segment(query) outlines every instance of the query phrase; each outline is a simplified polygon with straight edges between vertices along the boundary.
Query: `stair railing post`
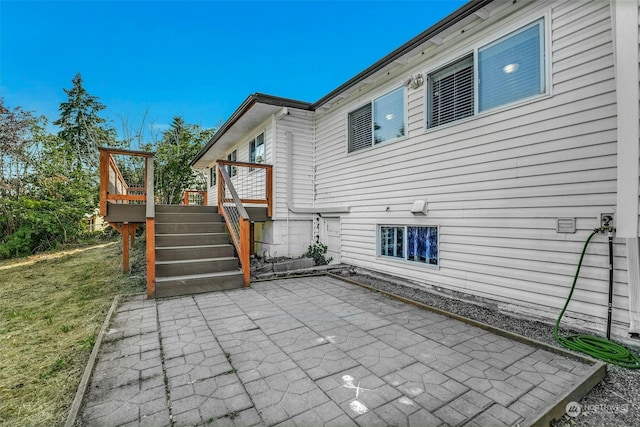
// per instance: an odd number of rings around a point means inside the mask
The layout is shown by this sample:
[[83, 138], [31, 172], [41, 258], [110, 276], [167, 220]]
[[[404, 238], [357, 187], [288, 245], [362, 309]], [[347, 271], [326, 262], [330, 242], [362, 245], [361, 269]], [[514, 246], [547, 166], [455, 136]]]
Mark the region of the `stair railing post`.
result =
[[250, 240], [250, 221], [244, 218], [240, 218], [240, 230], [241, 250], [241, 254], [238, 254], [242, 257], [241, 261], [243, 276], [244, 287], [250, 287], [250, 250], [249, 246]]
[[155, 207], [154, 184], [154, 169], [153, 156], [145, 157], [146, 174], [145, 178], [146, 206], [146, 249], [147, 271], [147, 298], [155, 298]]

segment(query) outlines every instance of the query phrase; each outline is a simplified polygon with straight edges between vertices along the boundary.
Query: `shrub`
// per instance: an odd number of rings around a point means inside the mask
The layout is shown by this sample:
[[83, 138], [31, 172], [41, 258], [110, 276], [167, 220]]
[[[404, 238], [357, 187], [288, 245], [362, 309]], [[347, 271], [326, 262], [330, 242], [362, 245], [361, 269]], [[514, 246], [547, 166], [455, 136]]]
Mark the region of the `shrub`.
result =
[[316, 266], [325, 265], [329, 264], [333, 259], [333, 257], [325, 258], [325, 254], [327, 253], [328, 247], [320, 242], [314, 244], [309, 246], [307, 250], [301, 257], [313, 258]]

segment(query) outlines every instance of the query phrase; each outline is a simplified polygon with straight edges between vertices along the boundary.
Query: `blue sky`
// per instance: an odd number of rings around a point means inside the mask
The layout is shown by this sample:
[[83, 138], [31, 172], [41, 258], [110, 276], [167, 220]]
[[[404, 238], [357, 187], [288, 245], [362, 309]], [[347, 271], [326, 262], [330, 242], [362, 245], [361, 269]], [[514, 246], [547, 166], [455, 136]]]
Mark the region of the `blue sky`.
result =
[[122, 118], [137, 127], [147, 110], [146, 124], [161, 129], [178, 114], [188, 122], [211, 128], [224, 122], [249, 94], [259, 92], [311, 102], [315, 101], [461, 6], [466, 1], [444, 0], [403, 1], [134, 1], [20, 1], [0, 0], [0, 93], [9, 107], [19, 106], [55, 121], [60, 103], [66, 99], [62, 89], [71, 87], [71, 78], [78, 72], [82, 74], [85, 88], [108, 107], [102, 115], [120, 130]]

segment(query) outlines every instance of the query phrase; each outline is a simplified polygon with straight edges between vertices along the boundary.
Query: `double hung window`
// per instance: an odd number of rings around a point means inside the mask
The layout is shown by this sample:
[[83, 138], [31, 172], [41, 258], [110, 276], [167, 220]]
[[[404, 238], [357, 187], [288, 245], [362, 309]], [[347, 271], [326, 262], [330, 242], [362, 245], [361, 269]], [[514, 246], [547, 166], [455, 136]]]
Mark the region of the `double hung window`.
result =
[[210, 176], [209, 177], [210, 187], [214, 187], [216, 185], [217, 179], [217, 167], [215, 164], [210, 168], [209, 172]]
[[545, 93], [547, 89], [544, 29], [544, 19], [540, 19], [476, 50], [472, 53], [452, 63], [429, 74], [427, 119], [428, 127], [432, 128], [489, 110], [531, 98]]
[[254, 139], [250, 142], [249, 151], [249, 163], [265, 163], [265, 137], [263, 132]]
[[[229, 177], [233, 177], [237, 175], [237, 170], [236, 166], [228, 165], [227, 168], [227, 172], [229, 176]], [[233, 151], [227, 155], [227, 161], [234, 162], [238, 161], [237, 160], [237, 150]]]
[[404, 88], [398, 88], [351, 112], [348, 119], [348, 151], [351, 152], [371, 147], [382, 142], [394, 140], [405, 135], [405, 113]]

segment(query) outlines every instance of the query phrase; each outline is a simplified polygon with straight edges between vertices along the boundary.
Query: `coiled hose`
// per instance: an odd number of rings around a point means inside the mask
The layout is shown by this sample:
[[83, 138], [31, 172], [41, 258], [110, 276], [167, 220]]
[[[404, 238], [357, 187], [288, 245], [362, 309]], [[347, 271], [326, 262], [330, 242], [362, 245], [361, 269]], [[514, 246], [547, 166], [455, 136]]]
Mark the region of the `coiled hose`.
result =
[[640, 358], [625, 347], [606, 339], [591, 335], [571, 335], [564, 337], [560, 337], [558, 333], [559, 325], [571, 299], [576, 285], [579, 273], [589, 241], [600, 231], [596, 228], [586, 240], [577, 268], [569, 295], [563, 308], [555, 324], [554, 335], [555, 340], [562, 346], [568, 349], [580, 352], [611, 364], [627, 368], [634, 369], [640, 368]]

